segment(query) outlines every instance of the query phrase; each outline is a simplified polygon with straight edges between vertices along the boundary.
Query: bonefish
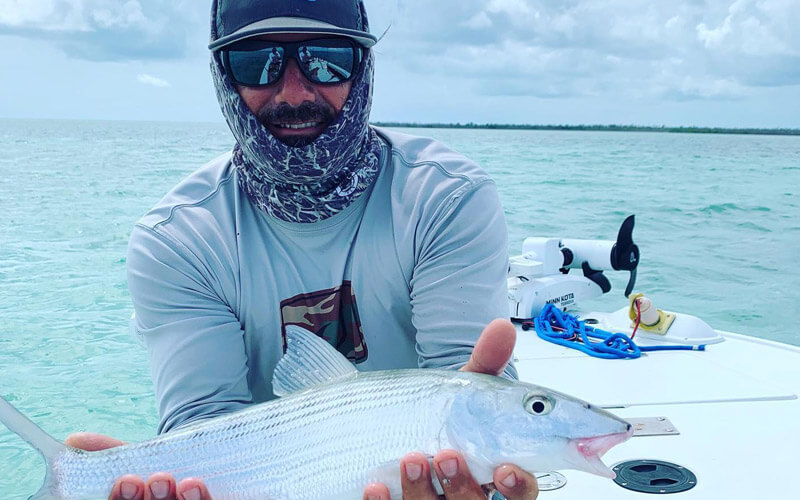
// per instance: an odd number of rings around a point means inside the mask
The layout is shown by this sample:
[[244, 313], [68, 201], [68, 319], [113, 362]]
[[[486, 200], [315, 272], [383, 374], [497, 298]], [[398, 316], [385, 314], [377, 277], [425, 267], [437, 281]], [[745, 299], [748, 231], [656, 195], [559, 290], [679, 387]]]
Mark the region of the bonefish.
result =
[[573, 468], [612, 478], [615, 474], [599, 460], [607, 450], [631, 437], [631, 425], [608, 412], [572, 397], [535, 385], [481, 374], [423, 369], [360, 372], [324, 340], [299, 327], [287, 327], [287, 352], [277, 365], [273, 378], [273, 392], [283, 397], [239, 412], [197, 423], [147, 441], [91, 453], [71, 448], [55, 440], [0, 397], [0, 421], [41, 452], [48, 466], [43, 486], [31, 499], [83, 500], [107, 496], [115, 480], [126, 473], [146, 477], [157, 471], [169, 472], [178, 478], [199, 477], [205, 482], [215, 500], [350, 500], [361, 497], [364, 486], [375, 481], [387, 484], [394, 498], [401, 498], [399, 464], [401, 457], [412, 450], [431, 455], [442, 449], [459, 449], [478, 482], [491, 483], [494, 468], [502, 463], [514, 463], [531, 472]]

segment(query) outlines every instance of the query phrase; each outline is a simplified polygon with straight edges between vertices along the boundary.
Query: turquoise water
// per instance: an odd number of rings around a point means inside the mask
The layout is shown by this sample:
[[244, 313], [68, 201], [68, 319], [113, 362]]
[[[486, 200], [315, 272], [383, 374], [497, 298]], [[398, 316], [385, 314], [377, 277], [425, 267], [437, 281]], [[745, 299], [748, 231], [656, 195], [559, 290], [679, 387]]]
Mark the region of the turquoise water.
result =
[[[127, 322], [132, 311], [125, 283], [125, 249], [131, 225], [183, 176], [232, 145], [225, 124], [192, 124], [0, 120], [0, 305], [0, 393], [59, 439], [76, 430], [92, 430], [135, 441], [153, 437], [157, 420], [145, 353], [128, 335]], [[630, 213], [638, 215], [634, 237], [643, 252], [637, 290], [647, 291], [660, 307], [699, 315], [714, 327], [800, 345], [800, 335], [793, 322], [800, 300], [800, 137], [537, 131], [440, 130], [416, 129], [410, 133], [435, 136], [479, 162], [495, 177], [508, 218], [511, 253], [518, 253], [524, 238], [531, 235], [613, 239], [622, 220]], [[38, 488], [44, 471], [37, 454], [4, 429], [0, 433], [0, 498], [25, 499]], [[624, 306], [625, 275], [611, 274], [615, 288], [597, 304], [607, 310]]]

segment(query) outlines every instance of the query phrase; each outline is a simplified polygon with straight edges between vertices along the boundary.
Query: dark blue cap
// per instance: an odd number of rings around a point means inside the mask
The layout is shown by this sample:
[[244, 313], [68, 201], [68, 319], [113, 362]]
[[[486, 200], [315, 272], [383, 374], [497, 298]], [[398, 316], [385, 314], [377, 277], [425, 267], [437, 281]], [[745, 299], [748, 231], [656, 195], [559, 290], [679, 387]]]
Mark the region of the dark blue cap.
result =
[[218, 0], [216, 15], [216, 39], [210, 43], [209, 49], [217, 50], [241, 40], [255, 36], [276, 33], [295, 33], [328, 34], [348, 37], [365, 47], [371, 47], [378, 39], [364, 28], [367, 24], [362, 13], [361, 0]]

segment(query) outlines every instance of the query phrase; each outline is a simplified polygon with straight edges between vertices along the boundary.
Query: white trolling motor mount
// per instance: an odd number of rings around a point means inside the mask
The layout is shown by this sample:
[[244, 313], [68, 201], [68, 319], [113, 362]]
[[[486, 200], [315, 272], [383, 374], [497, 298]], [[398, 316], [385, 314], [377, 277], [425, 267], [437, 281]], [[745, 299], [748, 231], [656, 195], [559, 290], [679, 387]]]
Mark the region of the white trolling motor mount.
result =
[[[630, 275], [624, 294], [630, 301], [628, 306], [611, 313], [579, 313], [578, 315], [595, 326], [609, 331], [632, 332], [635, 326], [639, 326], [638, 340], [687, 345], [703, 345], [719, 342], [724, 339], [701, 319], [686, 314], [663, 311], [654, 307], [649, 299], [640, 294], [631, 295], [636, 282], [640, 252], [632, 237], [635, 218], [633, 214], [623, 221], [615, 241], [531, 237], [524, 240], [522, 255], [510, 258], [508, 274], [508, 295], [510, 318], [514, 320], [525, 322], [537, 317], [546, 305], [551, 304], [564, 311], [578, 309], [577, 303], [601, 296], [611, 290], [611, 283], [602, 271], [628, 271]], [[580, 269], [582, 273], [570, 273], [574, 269]], [[638, 315], [640, 325], [635, 325]]]
[[[576, 303], [597, 297], [611, 290], [611, 285], [607, 277], [603, 274], [603, 270], [625, 270], [630, 272], [630, 278], [625, 291], [625, 297], [629, 296], [635, 284], [640, 252], [632, 237], [634, 218], [632, 214], [622, 223], [616, 241], [530, 237], [525, 239], [523, 245], [523, 254], [510, 259], [508, 282], [510, 313], [512, 319], [526, 320], [537, 316], [546, 304], [553, 304], [563, 310], [573, 309]], [[570, 269], [582, 269], [582, 275], [570, 274]]]

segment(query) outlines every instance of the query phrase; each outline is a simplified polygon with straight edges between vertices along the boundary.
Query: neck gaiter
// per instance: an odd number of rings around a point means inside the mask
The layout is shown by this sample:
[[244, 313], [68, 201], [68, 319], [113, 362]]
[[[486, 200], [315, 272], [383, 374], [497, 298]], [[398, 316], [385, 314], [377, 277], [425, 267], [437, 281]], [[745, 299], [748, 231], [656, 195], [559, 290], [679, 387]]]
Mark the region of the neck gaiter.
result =
[[[272, 135], [244, 103], [223, 68], [218, 52], [212, 53], [211, 69], [218, 99], [223, 113], [236, 141], [232, 162], [239, 172], [239, 184], [252, 203], [269, 215], [288, 222], [311, 223], [327, 219], [345, 209], [370, 187], [379, 170], [381, 143], [376, 133], [369, 127], [368, 120], [371, 105], [374, 61], [371, 50], [362, 62], [347, 100], [339, 114], [320, 136], [308, 145], [298, 147], [287, 145]], [[216, 16], [212, 16], [212, 33], [216, 33], [214, 26]]]

